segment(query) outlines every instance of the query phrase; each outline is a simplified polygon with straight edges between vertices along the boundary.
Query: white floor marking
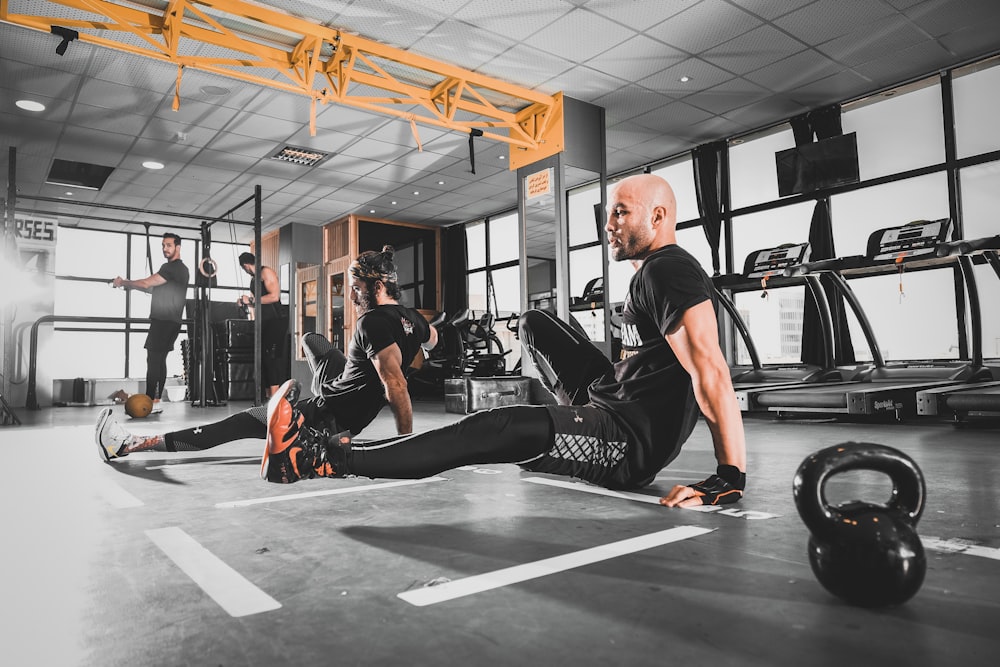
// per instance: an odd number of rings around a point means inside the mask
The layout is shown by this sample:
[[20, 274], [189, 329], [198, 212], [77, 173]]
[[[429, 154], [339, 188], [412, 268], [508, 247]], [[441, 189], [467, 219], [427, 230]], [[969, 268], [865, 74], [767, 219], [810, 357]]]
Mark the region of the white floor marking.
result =
[[145, 531], [149, 538], [189, 577], [231, 616], [240, 617], [278, 609], [282, 605], [262, 591], [176, 526]]
[[447, 478], [437, 477], [430, 477], [417, 480], [404, 480], [373, 484], [348, 487], [342, 487], [317, 491], [244, 500], [216, 503], [215, 508], [228, 508], [287, 501], [308, 498], [361, 492], [440, 481], [447, 481]]
[[155, 470], [166, 469], [177, 466], [217, 465], [222, 465], [226, 464], [250, 462], [259, 462], [261, 457], [256, 455], [255, 457], [245, 457], [221, 459], [209, 461], [202, 461], [196, 460], [188, 461], [184, 459], [178, 459], [174, 462], [160, 465], [148, 466], [144, 469], [149, 470]]
[[[632, 492], [616, 491], [579, 482], [572, 482], [536, 477], [521, 478], [526, 482], [563, 488], [594, 494], [652, 504], [659, 505], [660, 496]], [[720, 506], [701, 505], [682, 509], [707, 513], [716, 513], [720, 515], [748, 520], [756, 520], [778, 518], [780, 515], [759, 511], [734, 508], [727, 508]]]
[[101, 480], [99, 488], [99, 492], [104, 499], [113, 507], [117, 509], [124, 509], [144, 506], [143, 502], [113, 481], [107, 480]]
[[431, 586], [406, 591], [398, 594], [399, 598], [416, 606], [426, 606], [534, 579], [678, 541], [709, 533], [715, 530], [692, 526], [681, 526], [647, 535], [620, 541], [567, 554]]
[[921, 541], [924, 547], [931, 550], [949, 553], [959, 553], [987, 558], [996, 560], [1000, 560], [1000, 549], [996, 548], [980, 546], [961, 539], [948, 539], [946, 540], [935, 537], [922, 537]]

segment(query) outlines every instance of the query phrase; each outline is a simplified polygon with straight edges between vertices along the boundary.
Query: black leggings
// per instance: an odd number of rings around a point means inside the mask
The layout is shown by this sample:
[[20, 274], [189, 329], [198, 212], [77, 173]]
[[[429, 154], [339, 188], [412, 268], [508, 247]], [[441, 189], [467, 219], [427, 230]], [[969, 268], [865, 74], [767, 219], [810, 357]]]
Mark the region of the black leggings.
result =
[[[578, 434], [576, 446], [567, 446], [563, 435], [557, 436], [550, 407], [512, 406], [473, 414], [452, 425], [427, 432], [383, 441], [331, 448], [331, 463], [338, 472], [369, 477], [396, 478], [423, 478], [458, 466], [487, 463], [523, 463], [527, 469], [601, 480], [621, 458], [601, 458], [607, 441], [604, 430]], [[564, 407], [555, 410], [573, 413], [562, 420], [573, 424], [586, 411], [599, 411], [595, 407], [573, 408], [589, 402], [587, 387], [596, 379], [614, 371], [612, 364], [581, 332], [545, 311], [532, 310], [523, 314], [519, 322], [519, 337], [542, 376], [542, 381]], [[588, 416], [587, 424], [611, 421], [602, 413]], [[597, 447], [588, 447], [595, 435], [601, 440]], [[578, 444], [582, 435], [584, 446]]]
[[336, 470], [340, 459], [347, 463], [338, 472], [376, 478], [419, 479], [464, 465], [488, 463], [525, 463], [540, 458], [550, 449], [553, 439], [552, 423], [545, 408], [532, 406], [514, 406], [475, 413], [452, 425], [427, 432], [344, 447], [340, 456], [335, 453], [332, 462]]
[[247, 438], [264, 439], [266, 435], [266, 404], [250, 408], [213, 423], [164, 434], [165, 451], [183, 451], [204, 450], [235, 440]]

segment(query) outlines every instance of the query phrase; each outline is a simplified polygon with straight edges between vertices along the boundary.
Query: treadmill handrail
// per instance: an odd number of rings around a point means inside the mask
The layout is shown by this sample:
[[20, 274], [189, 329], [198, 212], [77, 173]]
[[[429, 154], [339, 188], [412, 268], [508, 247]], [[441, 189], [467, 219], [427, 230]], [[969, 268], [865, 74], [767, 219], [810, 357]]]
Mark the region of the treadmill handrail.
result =
[[845, 257], [816, 260], [787, 268], [783, 274], [787, 277], [794, 277], [823, 272], [837, 272], [863, 266], [870, 264], [870, 260], [864, 255], [854, 255]]
[[991, 237], [983, 237], [975, 239], [962, 239], [940, 244], [936, 247], [935, 253], [937, 257], [948, 257], [962, 255], [968, 255], [988, 250], [1000, 250], [1000, 235], [996, 235]]

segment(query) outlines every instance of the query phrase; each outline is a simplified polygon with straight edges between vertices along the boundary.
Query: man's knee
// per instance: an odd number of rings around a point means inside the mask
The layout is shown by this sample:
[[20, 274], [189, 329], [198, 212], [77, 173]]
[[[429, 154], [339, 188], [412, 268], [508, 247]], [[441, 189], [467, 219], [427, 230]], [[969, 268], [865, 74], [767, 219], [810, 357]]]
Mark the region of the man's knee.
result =
[[518, 321], [518, 326], [519, 336], [524, 337], [531, 337], [532, 333], [544, 328], [553, 324], [556, 317], [549, 312], [537, 309], [530, 309], [521, 314]]

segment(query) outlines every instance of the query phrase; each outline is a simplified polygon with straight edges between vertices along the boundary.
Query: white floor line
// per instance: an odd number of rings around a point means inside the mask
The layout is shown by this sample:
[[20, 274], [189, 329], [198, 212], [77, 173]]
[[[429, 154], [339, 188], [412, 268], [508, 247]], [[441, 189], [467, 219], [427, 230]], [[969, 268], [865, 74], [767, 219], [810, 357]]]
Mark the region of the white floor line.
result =
[[117, 509], [125, 509], [144, 506], [143, 502], [116, 483], [106, 479], [100, 481], [99, 490], [100, 495], [113, 507]]
[[216, 503], [215, 508], [228, 508], [287, 501], [317, 497], [370, 491], [440, 481], [447, 481], [447, 478], [437, 477], [430, 477], [417, 480], [403, 480], [381, 483], [329, 489], [317, 491], [236, 501]]
[[149, 470], [155, 470], [166, 469], [177, 466], [222, 465], [226, 464], [250, 462], [253, 461], [259, 462], [261, 457], [257, 456], [254, 457], [246, 457], [230, 458], [208, 461], [200, 461], [196, 460], [188, 461], [182, 458], [170, 463], [160, 465], [148, 466], [144, 469]]
[[201, 545], [178, 527], [145, 530], [149, 538], [189, 577], [232, 617], [246, 616], [280, 608], [281, 604], [265, 593]]
[[606, 496], [659, 505], [660, 496], [628, 492], [616, 491], [579, 482], [573, 482], [536, 477], [525, 477], [522, 481], [580, 491], [593, 494]]
[[987, 558], [995, 560], [1000, 560], [1000, 549], [972, 544], [967, 541], [959, 539], [942, 539], [935, 537], [922, 537], [921, 541], [924, 547], [931, 550], [948, 553], [959, 553]]
[[692, 526], [681, 526], [671, 529], [607, 544], [567, 554], [427, 587], [410, 590], [397, 594], [399, 598], [416, 606], [426, 606], [534, 579], [659, 546], [709, 533], [715, 530]]
[[[659, 505], [660, 496], [656, 495], [612, 490], [580, 482], [573, 482], [536, 477], [525, 477], [522, 481], [538, 484], [557, 487], [599, 495], [623, 499], [645, 503]], [[682, 509], [706, 513], [716, 513], [720, 515], [747, 520], [757, 520], [779, 518], [781, 515], [761, 511], [741, 509], [737, 506], [721, 506], [702, 505]]]

